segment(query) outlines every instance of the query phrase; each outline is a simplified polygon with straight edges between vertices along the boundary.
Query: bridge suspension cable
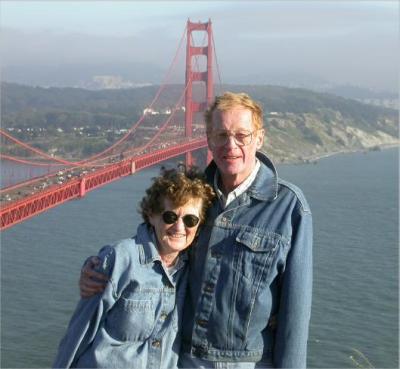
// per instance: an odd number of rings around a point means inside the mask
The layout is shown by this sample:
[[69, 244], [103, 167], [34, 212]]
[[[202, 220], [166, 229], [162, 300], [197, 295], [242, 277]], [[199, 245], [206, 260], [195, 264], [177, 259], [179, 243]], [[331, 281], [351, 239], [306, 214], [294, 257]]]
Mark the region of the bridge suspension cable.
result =
[[185, 96], [186, 91], [189, 85], [189, 84], [190, 83], [186, 84], [185, 88], [182, 93], [178, 101], [174, 107], [173, 111], [169, 117], [166, 121], [161, 127], [153, 138], [147, 143], [143, 146], [142, 150], [144, 150], [150, 146], [161, 134], [163, 132], [164, 132], [171, 120], [173, 116], [178, 108], [178, 106], [182, 103]]
[[[181, 95], [169, 115], [152, 137], [146, 137], [147, 143], [139, 149], [132, 144], [127, 148], [128, 142], [122, 145], [144, 120], [145, 111], [137, 122], [133, 124], [126, 134], [112, 145], [99, 153], [80, 161], [70, 161], [50, 155], [43, 151], [21, 141], [0, 129], [0, 135], [14, 142], [19, 141], [22, 147], [53, 163], [44, 165], [44, 159], [38, 159], [37, 166], [59, 167], [57, 173], [48, 171], [46, 175], [41, 175], [8, 187], [0, 192], [0, 200], [3, 206], [0, 212], [0, 228], [5, 229], [71, 199], [83, 197], [88, 192], [142, 169], [180, 155], [186, 155], [186, 162], [190, 163], [188, 156], [193, 151], [208, 146], [204, 136], [193, 136], [196, 130], [192, 130], [193, 117], [192, 113], [202, 113], [207, 106], [212, 101], [213, 93], [213, 80], [212, 76], [213, 64], [212, 56], [216, 56], [213, 39], [211, 21], [195, 23], [188, 21], [172, 63], [164, 80], [149, 107], [153, 107], [156, 102], [160, 100], [160, 95], [165, 88], [172, 72], [177, 62], [178, 55], [182, 47], [184, 36], [188, 35], [187, 49], [185, 86]], [[193, 82], [204, 82], [206, 87], [206, 101], [192, 100]], [[185, 141], [178, 139], [174, 136], [175, 132], [180, 132], [182, 127], [177, 125], [183, 121], [177, 116], [177, 111], [185, 96], [185, 106], [184, 135]], [[196, 47], [191, 32], [197, 30], [206, 31], [208, 36], [208, 43]], [[163, 135], [168, 146], [156, 147], [154, 143], [166, 130], [173, 118], [175, 123], [174, 130], [170, 135]], [[28, 159], [14, 157], [0, 154], [1, 158], [7, 159], [11, 158], [23, 164], [34, 164]], [[199, 60], [201, 56], [207, 56], [207, 66], [205, 71], [200, 71]], [[120, 152], [107, 154], [116, 147], [120, 147]], [[201, 90], [196, 84], [196, 98]], [[192, 57], [197, 68], [192, 68]], [[217, 67], [220, 81], [219, 65]], [[151, 145], [151, 150], [146, 150]], [[129, 156], [124, 155], [129, 152]]]
[[[52, 164], [55, 165], [63, 164], [67, 166], [86, 166], [93, 165], [94, 161], [109, 152], [128, 139], [128, 138], [138, 127], [144, 121], [145, 114], [142, 114], [138, 121], [134, 123], [132, 127], [128, 130], [126, 134], [108, 148], [86, 159], [79, 161], [70, 161], [54, 156], [49, 155], [45, 152], [25, 143], [0, 129], [0, 135], [2, 135], [8, 139], [30, 151], [35, 153], [42, 157], [60, 164]], [[169, 81], [172, 71], [177, 63], [179, 53], [182, 47], [186, 32], [186, 26], [185, 28], [171, 64], [162, 83], [156, 93], [155, 96], [149, 106], [149, 108], [152, 108]], [[24, 160], [26, 164], [42, 166], [44, 164], [24, 159], [9, 156], [9, 160], [20, 162]]]
[[[161, 93], [165, 88], [172, 72], [173, 68], [176, 64], [178, 55], [182, 47], [184, 38], [185, 37], [186, 27], [181, 38], [177, 49], [174, 56], [173, 60], [164, 80], [161, 85], [152, 101], [149, 106], [149, 108], [152, 108], [159, 97]], [[126, 140], [137, 128], [142, 122], [144, 120], [145, 114], [143, 114], [139, 119], [123, 137], [108, 148], [92, 157], [85, 160], [76, 164], [78, 164], [91, 161], [107, 153]]]
[[4, 154], [0, 154], [0, 159], [3, 159], [11, 161], [18, 163], [23, 164], [38, 166], [48, 166], [46, 167], [55, 166], [59, 166], [62, 164], [56, 163], [43, 163], [33, 162], [29, 160], [27, 160], [23, 158], [16, 157]]
[[215, 43], [213, 33], [212, 34], [213, 49], [214, 53], [215, 61], [217, 69], [218, 78], [220, 86], [221, 84], [222, 86], [222, 82], [221, 75], [219, 65], [216, 52]]
[[[168, 126], [179, 106], [182, 103], [185, 96], [187, 90], [190, 85], [190, 82], [192, 82], [192, 75], [190, 75], [185, 87], [179, 99], [169, 117], [165, 122], [159, 129], [157, 133], [153, 137], [152, 139], [143, 146], [139, 147], [138, 150], [145, 150], [163, 133]], [[198, 70], [199, 68], [199, 62], [198, 64], [199, 55], [195, 55], [195, 63], [197, 67]], [[204, 44], [206, 37], [206, 35], [204, 35], [202, 44]], [[191, 34], [191, 39], [194, 45], [194, 43], [193, 36]], [[186, 33], [187, 28], [186, 26], [185, 31]]]
[[28, 150], [37, 154], [47, 159], [54, 161], [56, 161], [62, 164], [68, 165], [72, 165], [74, 164], [70, 162], [65, 160], [54, 157], [32, 146], [27, 144], [7, 133], [2, 129], [0, 129], [0, 135], [2, 135], [8, 139], [12, 141], [18, 145], [23, 147]]

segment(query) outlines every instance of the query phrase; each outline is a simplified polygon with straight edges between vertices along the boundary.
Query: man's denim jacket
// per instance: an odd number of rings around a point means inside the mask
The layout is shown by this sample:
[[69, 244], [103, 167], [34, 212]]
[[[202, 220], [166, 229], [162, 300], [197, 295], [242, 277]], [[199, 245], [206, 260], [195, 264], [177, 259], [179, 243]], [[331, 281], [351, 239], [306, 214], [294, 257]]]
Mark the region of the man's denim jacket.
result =
[[163, 266], [158, 252], [146, 225], [142, 224], [138, 228], [136, 237], [124, 240], [113, 246], [107, 246], [100, 250], [101, 266], [97, 269], [111, 277], [103, 293], [88, 299], [81, 299], [71, 320], [66, 334], [61, 342], [53, 367], [58, 368], [78, 367], [117, 368], [176, 368], [180, 347], [180, 338], [177, 333], [180, 326], [187, 280], [186, 254], [181, 254], [175, 272], [170, 276]]
[[[291, 368], [305, 367], [312, 292], [312, 219], [310, 209], [302, 192], [295, 186], [278, 178], [276, 170], [270, 160], [263, 153], [257, 153], [261, 166], [256, 178], [247, 191], [222, 210], [217, 199], [207, 214], [207, 219], [196, 245], [190, 252], [190, 264], [189, 285], [185, 305], [182, 342], [183, 351], [211, 361], [272, 362], [274, 367]], [[211, 184], [216, 171], [215, 163], [211, 163], [205, 172]]]

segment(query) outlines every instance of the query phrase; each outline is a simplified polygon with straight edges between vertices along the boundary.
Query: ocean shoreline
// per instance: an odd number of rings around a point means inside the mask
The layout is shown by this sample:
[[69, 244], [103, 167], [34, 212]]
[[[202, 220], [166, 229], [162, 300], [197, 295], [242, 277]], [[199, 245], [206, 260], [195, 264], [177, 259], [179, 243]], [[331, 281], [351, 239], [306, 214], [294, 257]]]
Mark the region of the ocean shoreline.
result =
[[394, 148], [400, 148], [400, 142], [398, 143], [384, 144], [378, 145], [368, 148], [361, 148], [357, 149], [357, 148], [324, 153], [312, 155], [307, 157], [305, 157], [299, 160], [283, 160], [285, 161], [277, 160], [273, 160], [274, 163], [280, 165], [288, 165], [317, 164], [319, 160], [327, 158], [335, 155], [357, 153], [365, 153], [384, 150]]

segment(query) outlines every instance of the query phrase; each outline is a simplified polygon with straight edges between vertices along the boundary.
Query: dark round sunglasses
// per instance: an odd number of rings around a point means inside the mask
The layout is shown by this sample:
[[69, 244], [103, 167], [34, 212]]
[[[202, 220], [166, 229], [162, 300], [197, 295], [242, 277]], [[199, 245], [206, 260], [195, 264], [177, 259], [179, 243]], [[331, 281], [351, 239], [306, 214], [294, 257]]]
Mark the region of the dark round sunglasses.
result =
[[[182, 217], [182, 220], [185, 226], [189, 228], [195, 227], [199, 222], [201, 220], [195, 215], [191, 214], [187, 214]], [[166, 211], [162, 213], [162, 218], [165, 224], [173, 224], [177, 222], [179, 218], [179, 217], [175, 212], [171, 211]]]

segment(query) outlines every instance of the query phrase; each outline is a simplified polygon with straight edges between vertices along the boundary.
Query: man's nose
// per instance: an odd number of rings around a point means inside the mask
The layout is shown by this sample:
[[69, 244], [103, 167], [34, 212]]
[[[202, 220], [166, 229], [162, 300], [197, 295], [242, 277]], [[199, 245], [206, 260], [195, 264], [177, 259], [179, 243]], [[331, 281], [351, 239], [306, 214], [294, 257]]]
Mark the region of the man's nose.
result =
[[236, 147], [238, 146], [235, 139], [234, 135], [230, 135], [227, 137], [227, 141], [225, 145], [225, 146], [230, 147]]

